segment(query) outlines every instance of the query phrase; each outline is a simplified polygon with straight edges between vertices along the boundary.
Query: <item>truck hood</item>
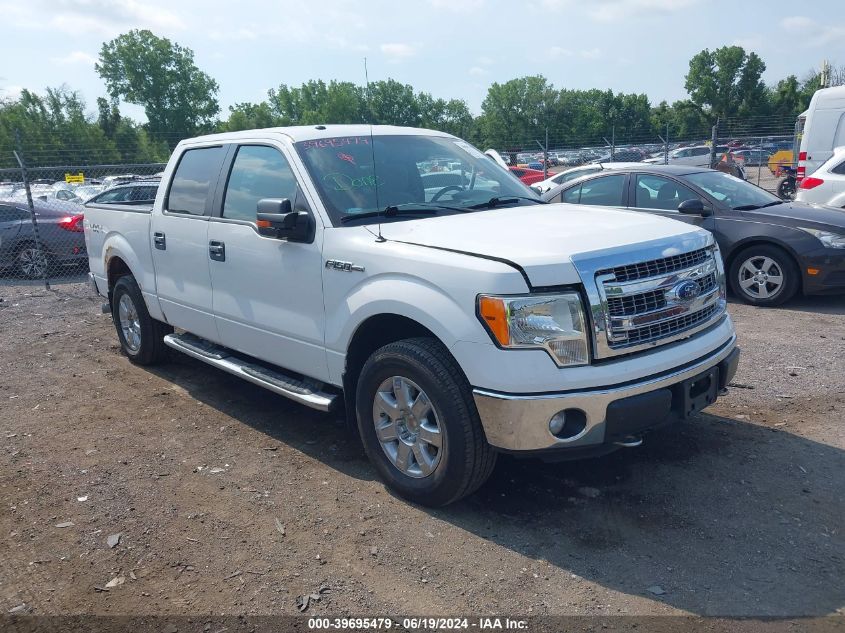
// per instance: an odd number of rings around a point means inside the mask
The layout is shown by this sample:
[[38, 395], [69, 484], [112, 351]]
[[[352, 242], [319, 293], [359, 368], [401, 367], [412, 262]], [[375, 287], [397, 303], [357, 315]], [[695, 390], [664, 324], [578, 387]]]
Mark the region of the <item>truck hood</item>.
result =
[[681, 222], [643, 213], [605, 208], [563, 204], [514, 207], [382, 224], [382, 235], [389, 240], [466, 253], [471, 255], [506, 261], [522, 268], [534, 287], [573, 284], [581, 281], [572, 263], [572, 258], [581, 255], [598, 256], [603, 251], [616, 255], [630, 251], [632, 263], [640, 260], [644, 243], [678, 237], [678, 246], [683, 250], [683, 236], [700, 236], [705, 231]]

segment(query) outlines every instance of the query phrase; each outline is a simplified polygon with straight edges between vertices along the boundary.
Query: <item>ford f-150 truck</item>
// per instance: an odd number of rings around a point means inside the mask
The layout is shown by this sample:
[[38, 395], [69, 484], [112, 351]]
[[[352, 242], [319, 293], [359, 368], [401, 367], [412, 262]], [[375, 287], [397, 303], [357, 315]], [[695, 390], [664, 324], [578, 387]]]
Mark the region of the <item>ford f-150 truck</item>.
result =
[[715, 401], [735, 373], [739, 351], [726, 306], [723, 264], [712, 235], [692, 225], [635, 212], [542, 203], [535, 193], [468, 143], [445, 133], [400, 127], [323, 125], [234, 132], [179, 142], [168, 164], [152, 208], [96, 205], [86, 211], [84, 224], [93, 288], [107, 300], [122, 348], [131, 361], [142, 366], [162, 360], [168, 347], [323, 412], [338, 407], [356, 427], [368, 456], [385, 482], [408, 500], [442, 506], [473, 492], [488, 478], [500, 451], [554, 459], [593, 455], [640, 444], [645, 433], [674, 420], [689, 417]]

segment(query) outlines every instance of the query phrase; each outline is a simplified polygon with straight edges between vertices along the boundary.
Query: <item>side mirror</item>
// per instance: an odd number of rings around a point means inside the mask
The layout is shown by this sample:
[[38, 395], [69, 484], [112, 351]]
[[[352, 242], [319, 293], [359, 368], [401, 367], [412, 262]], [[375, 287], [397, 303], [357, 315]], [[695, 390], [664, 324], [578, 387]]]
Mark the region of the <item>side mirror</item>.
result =
[[290, 242], [308, 242], [313, 235], [313, 220], [311, 215], [304, 211], [292, 211], [291, 201], [286, 198], [281, 199], [260, 199], [257, 204], [257, 225], [259, 234], [268, 237], [279, 239], [284, 239]]
[[683, 201], [679, 204], [678, 209], [679, 213], [693, 215], [699, 215], [703, 217], [708, 217], [712, 215], [712, 209], [704, 204], [702, 200], [696, 198]]

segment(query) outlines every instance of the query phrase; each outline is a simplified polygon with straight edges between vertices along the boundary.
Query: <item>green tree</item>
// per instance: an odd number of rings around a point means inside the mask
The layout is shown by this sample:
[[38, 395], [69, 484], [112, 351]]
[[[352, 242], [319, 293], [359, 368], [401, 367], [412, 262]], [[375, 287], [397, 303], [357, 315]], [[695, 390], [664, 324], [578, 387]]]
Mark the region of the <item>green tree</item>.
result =
[[15, 145], [15, 132], [20, 131], [25, 158], [30, 166], [107, 163], [119, 160], [119, 155], [114, 144], [93, 118], [86, 115], [84, 102], [78, 93], [63, 86], [59, 88], [47, 88], [43, 97], [24, 89], [19, 98], [0, 103], [0, 148], [7, 149], [2, 154], [3, 167], [13, 167], [17, 165], [11, 153]]
[[249, 103], [239, 103], [229, 107], [230, 114], [228, 120], [220, 125], [220, 131], [234, 131], [265, 128], [277, 126], [281, 124], [278, 118], [273, 112], [269, 103], [263, 101], [257, 104]]
[[158, 37], [148, 30], [133, 30], [103, 44], [95, 67], [112, 97], [143, 106], [148, 122], [146, 127], [154, 139], [167, 141], [172, 146], [182, 138], [210, 129], [220, 109], [216, 96], [219, 90], [217, 82], [195, 65], [193, 51], [167, 39]]
[[766, 106], [767, 91], [761, 77], [767, 66], [755, 52], [747, 53], [741, 46], [726, 46], [712, 51], [705, 49], [694, 56], [689, 63], [689, 71], [685, 79], [685, 87], [690, 96], [690, 101], [712, 117], [727, 118], [742, 115], [746, 116], [760, 113], [760, 109]]
[[420, 126], [422, 118], [422, 112], [421, 103], [412, 86], [389, 79], [385, 81], [377, 81], [370, 84], [369, 91], [368, 107], [371, 119], [369, 122], [376, 124], [407, 126]]
[[542, 74], [514, 79], [502, 84], [494, 83], [488, 88], [488, 92], [482, 104], [482, 114], [478, 123], [482, 140], [486, 145], [499, 148], [521, 147], [544, 137], [546, 128], [553, 123], [554, 113], [558, 108], [559, 94]]

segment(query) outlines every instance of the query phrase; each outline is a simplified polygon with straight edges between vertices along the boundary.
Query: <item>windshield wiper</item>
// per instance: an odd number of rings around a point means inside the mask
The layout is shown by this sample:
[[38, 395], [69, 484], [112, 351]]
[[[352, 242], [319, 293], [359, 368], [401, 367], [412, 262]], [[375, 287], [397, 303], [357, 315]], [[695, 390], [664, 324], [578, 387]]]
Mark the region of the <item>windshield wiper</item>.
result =
[[352, 213], [344, 215], [340, 219], [340, 223], [346, 223], [359, 219], [363, 219], [377, 217], [394, 217], [398, 215], [436, 215], [440, 210], [463, 211], [465, 209], [443, 205], [436, 205], [412, 202], [393, 205], [389, 205], [380, 210], [361, 213]]
[[520, 200], [525, 200], [540, 204], [548, 204], [547, 202], [537, 198], [533, 198], [525, 196], [513, 195], [514, 196], [493, 197], [484, 202], [468, 206], [467, 209], [480, 209], [487, 208], [491, 209], [501, 205], [510, 204], [517, 202]]
[[756, 210], [769, 207], [778, 205], [783, 204], [784, 201], [778, 200], [762, 205], [755, 205], [751, 204], [747, 205], [742, 205], [732, 208], [735, 210], [739, 210], [743, 211], [746, 210]]

